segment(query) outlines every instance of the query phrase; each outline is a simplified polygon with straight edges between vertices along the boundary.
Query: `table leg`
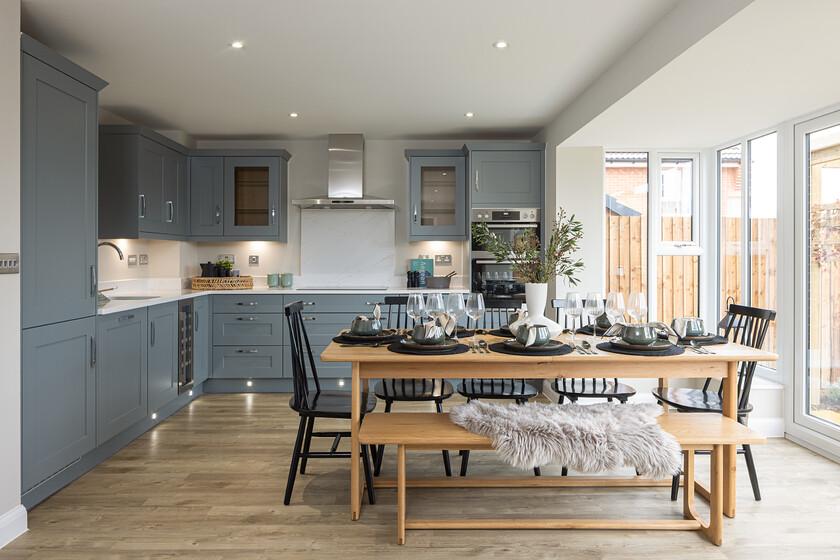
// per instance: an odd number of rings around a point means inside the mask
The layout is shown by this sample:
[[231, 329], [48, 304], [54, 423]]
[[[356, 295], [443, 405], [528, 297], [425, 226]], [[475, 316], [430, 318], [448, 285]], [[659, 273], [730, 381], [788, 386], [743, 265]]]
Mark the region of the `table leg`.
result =
[[[658, 388], [661, 393], [668, 389], [669, 381], [667, 378], [659, 378], [658, 383]], [[669, 411], [669, 405], [663, 401], [661, 405], [663, 409], [663, 413], [667, 414]]]
[[405, 544], [406, 503], [406, 451], [404, 445], [399, 445], [397, 449], [397, 539], [397, 543], [401, 545]]
[[[736, 469], [737, 447], [733, 445], [726, 445], [723, 449], [723, 514], [734, 519], [735, 515], [736, 493]], [[737, 402], [738, 362], [728, 362], [727, 375], [724, 381], [722, 410], [725, 416], [737, 421]]]
[[351, 520], [359, 520], [361, 511], [361, 500], [360, 451], [359, 432], [361, 416], [361, 397], [360, 364], [355, 361], [352, 365], [351, 394], [351, 453], [350, 476], [350, 500]]

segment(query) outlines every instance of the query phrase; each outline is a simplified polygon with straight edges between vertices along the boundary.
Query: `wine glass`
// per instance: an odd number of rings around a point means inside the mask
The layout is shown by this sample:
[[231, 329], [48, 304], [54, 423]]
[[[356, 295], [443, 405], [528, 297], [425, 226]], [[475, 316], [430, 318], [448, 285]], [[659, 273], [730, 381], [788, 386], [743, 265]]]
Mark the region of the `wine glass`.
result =
[[455, 318], [456, 324], [453, 334], [453, 339], [458, 341], [458, 324], [462, 318], [466, 315], [466, 310], [462, 294], [458, 293], [450, 293], [447, 298], [446, 303], [446, 310], [449, 315]]
[[584, 310], [586, 314], [589, 318], [589, 322], [592, 326], [592, 333], [594, 336], [597, 332], [597, 319], [604, 311], [604, 303], [601, 293], [595, 292], [589, 292], [586, 298]]
[[[466, 306], [466, 312], [469, 318], [472, 319], [474, 330], [476, 334], [479, 326], [479, 320], [484, 317], [485, 309], [485, 305], [482, 293], [470, 293], [467, 299]], [[475, 334], [472, 336], [472, 346], [475, 347]]]
[[634, 323], [641, 323], [646, 316], [648, 310], [645, 296], [643, 292], [635, 292], [630, 295], [629, 303], [627, 311]]
[[606, 312], [612, 326], [624, 318], [625, 306], [623, 294], [620, 292], [610, 292], [608, 295], [606, 305]]
[[426, 300], [426, 311], [427, 315], [434, 319], [436, 323], [446, 313], [446, 309], [444, 305], [443, 297], [441, 293], [432, 293], [427, 295]]
[[580, 293], [576, 292], [568, 292], [566, 298], [566, 306], [565, 311], [566, 315], [572, 318], [572, 327], [571, 331], [572, 341], [572, 345], [576, 347], [576, 328], [575, 326], [583, 313], [584, 305]]
[[426, 310], [424, 296], [419, 293], [413, 293], [408, 296], [406, 307], [406, 312], [408, 316], [412, 320], [412, 324], [417, 324], [426, 314]]

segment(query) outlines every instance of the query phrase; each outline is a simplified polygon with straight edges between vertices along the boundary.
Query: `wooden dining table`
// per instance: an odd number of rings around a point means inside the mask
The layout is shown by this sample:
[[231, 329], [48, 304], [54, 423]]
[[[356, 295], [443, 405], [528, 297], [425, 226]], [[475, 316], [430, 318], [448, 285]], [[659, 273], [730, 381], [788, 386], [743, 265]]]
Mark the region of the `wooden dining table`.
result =
[[[737, 420], [738, 363], [744, 361], [777, 361], [777, 354], [733, 343], [710, 346], [708, 355], [687, 349], [683, 354], [672, 356], [645, 356], [618, 354], [595, 349], [601, 338], [577, 335], [577, 341], [588, 340], [595, 354], [572, 353], [560, 356], [535, 356], [469, 352], [451, 355], [412, 355], [392, 352], [385, 347], [346, 346], [333, 342], [319, 356], [323, 362], [352, 362], [352, 381], [350, 500], [351, 520], [359, 520], [361, 513], [362, 480], [359, 433], [363, 410], [362, 393], [367, 392], [369, 380], [388, 378], [432, 378], [441, 379], [496, 378], [551, 379], [564, 378], [658, 378], [660, 387], [667, 387], [670, 380], [692, 378], [717, 378], [723, 380], [723, 415]], [[724, 448], [723, 472], [724, 516], [735, 517], [736, 485], [736, 445], [729, 445]], [[476, 336], [491, 344], [505, 339], [486, 334]], [[557, 338], [568, 342], [568, 334]]]

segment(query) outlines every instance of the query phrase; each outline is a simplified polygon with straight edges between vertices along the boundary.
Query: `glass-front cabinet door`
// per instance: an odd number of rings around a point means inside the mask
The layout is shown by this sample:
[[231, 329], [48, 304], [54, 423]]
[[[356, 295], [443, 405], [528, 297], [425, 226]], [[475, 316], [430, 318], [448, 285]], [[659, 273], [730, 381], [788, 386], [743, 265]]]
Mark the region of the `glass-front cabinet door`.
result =
[[224, 236], [277, 237], [280, 230], [281, 213], [280, 202], [280, 161], [273, 157], [225, 157], [225, 203]]
[[461, 156], [436, 157], [428, 156], [416, 156], [410, 158], [410, 192], [409, 225], [410, 240], [454, 240], [467, 238], [466, 223], [466, 193], [465, 158]]

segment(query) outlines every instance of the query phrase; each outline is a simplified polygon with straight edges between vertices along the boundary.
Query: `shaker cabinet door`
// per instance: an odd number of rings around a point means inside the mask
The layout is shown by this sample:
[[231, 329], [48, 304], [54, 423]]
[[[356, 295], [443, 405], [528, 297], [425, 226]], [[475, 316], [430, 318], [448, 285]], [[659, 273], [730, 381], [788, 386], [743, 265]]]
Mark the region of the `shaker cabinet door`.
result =
[[279, 158], [271, 157], [225, 157], [224, 210], [224, 236], [229, 237], [251, 237], [278, 238], [281, 226], [281, 221], [285, 221], [285, 208], [281, 208], [280, 183], [281, 164]]
[[410, 240], [449, 240], [466, 239], [466, 213], [467, 200], [465, 188], [465, 157], [423, 157], [419, 156], [410, 158], [410, 199], [409, 234]]
[[525, 150], [495, 151], [470, 151], [470, 188], [472, 204], [485, 207], [499, 206], [504, 207], [519, 206], [540, 208], [542, 205], [543, 161], [542, 152]]
[[92, 89], [30, 56], [23, 53], [21, 83], [21, 253], [22, 323], [24, 328], [91, 316], [96, 312], [97, 168], [98, 133], [97, 126], [97, 93]]
[[191, 157], [190, 162], [190, 234], [194, 236], [222, 236], [224, 231], [223, 221], [224, 171], [224, 161], [222, 157]]
[[148, 400], [149, 412], [155, 412], [178, 396], [178, 302], [173, 302], [148, 308]]
[[26, 491], [74, 462], [96, 445], [96, 427], [94, 343], [95, 319], [91, 317], [52, 325], [24, 330], [22, 337], [22, 490]]

